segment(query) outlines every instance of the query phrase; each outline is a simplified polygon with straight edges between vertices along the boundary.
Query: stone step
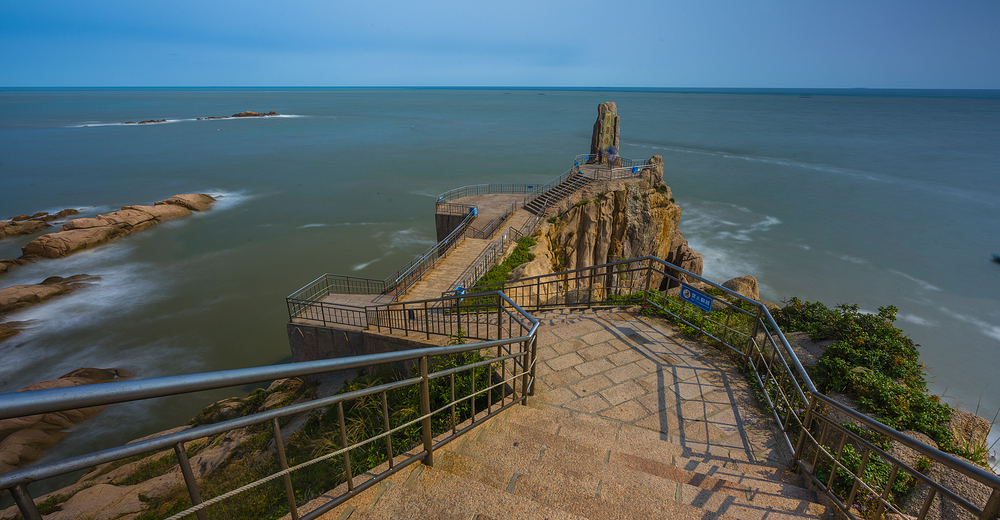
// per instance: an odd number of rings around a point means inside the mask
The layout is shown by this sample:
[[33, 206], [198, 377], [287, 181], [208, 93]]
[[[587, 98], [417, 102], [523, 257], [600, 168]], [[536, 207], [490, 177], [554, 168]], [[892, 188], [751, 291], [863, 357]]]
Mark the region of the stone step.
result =
[[[637, 471], [715, 491], [730, 489], [732, 493], [741, 496], [749, 492], [755, 496], [782, 497], [799, 501], [815, 501], [815, 493], [799, 486], [799, 475], [772, 466], [730, 460], [725, 453], [695, 453], [681, 446], [659, 439], [657, 433], [627, 425], [614, 425], [608, 421], [590, 416], [562, 417], [520, 406], [509, 409], [502, 421], [493, 421], [491, 434], [512, 444], [523, 438], [537, 439], [550, 448], [557, 448], [566, 453], [572, 453], [583, 461], [598, 459]], [[619, 427], [625, 431], [617, 437], [612, 435], [612, 430]]]
[[407, 477], [403, 483], [394, 482], [387, 484], [380, 495], [363, 508], [352, 505], [342, 510], [336, 520], [416, 519], [465, 520], [473, 519], [482, 520], [516, 519], [539, 520], [581, 520], [585, 518], [540, 504], [520, 496], [431, 467], [416, 465], [412, 471], [407, 472]]
[[820, 518], [824, 509], [814, 504], [802, 503], [798, 510], [761, 501], [742, 505], [732, 496], [690, 486], [645, 474], [623, 471], [613, 465], [606, 465], [603, 471], [592, 473], [574, 463], [563, 466], [561, 461], [552, 459], [536, 462], [519, 471], [488, 464], [452, 451], [443, 451], [434, 468], [449, 472], [545, 505], [592, 519], [615, 518], [659, 518], [669, 509], [671, 518], [762, 519]]
[[[504, 418], [504, 423], [522, 425], [571, 440], [593, 449], [610, 450], [614, 459], [635, 468], [648, 467], [647, 472], [668, 471], [664, 466], [670, 466], [727, 480], [769, 493], [809, 500], [814, 500], [814, 493], [801, 487], [801, 478], [796, 474], [776, 466], [757, 461], [751, 461], [745, 452], [720, 446], [698, 445], [697, 449], [678, 445], [662, 433], [589, 415], [560, 413], [550, 409], [540, 410], [528, 406], [512, 408]], [[503, 426], [498, 421], [494, 427]]]
[[[642, 460], [643, 464], [624, 465], [619, 458], [612, 459], [610, 450], [596, 449], [519, 425], [517, 432], [513, 434], [502, 426], [486, 430], [457, 446], [457, 455], [470, 457], [484, 466], [499, 468], [504, 472], [493, 470], [490, 479], [503, 479], [509, 474], [517, 473], [523, 481], [514, 488], [515, 493], [521, 492], [535, 500], [579, 514], [583, 514], [579, 506], [595, 496], [603, 496], [606, 502], [624, 507], [636, 496], [669, 497], [673, 505], [684, 504], [718, 514], [737, 514], [736, 518], [781, 518], [783, 514], [791, 514], [787, 518], [817, 517], [826, 509], [807, 500], [785, 497], [715, 477], [688, 471], [666, 464], [651, 465], [656, 472], [645, 471], [652, 461]], [[467, 478], [476, 478], [476, 474], [491, 472], [487, 467], [478, 467], [470, 474], [462, 474]], [[463, 467], [476, 466], [470, 462]], [[566, 504], [576, 504], [575, 508]]]

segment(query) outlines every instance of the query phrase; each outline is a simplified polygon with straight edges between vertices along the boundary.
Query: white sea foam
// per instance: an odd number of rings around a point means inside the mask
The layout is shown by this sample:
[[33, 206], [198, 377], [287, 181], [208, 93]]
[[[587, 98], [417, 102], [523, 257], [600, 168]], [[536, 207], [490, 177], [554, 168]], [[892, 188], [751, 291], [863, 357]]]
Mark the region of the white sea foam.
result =
[[935, 321], [929, 320], [913, 314], [901, 314], [897, 316], [901, 320], [910, 323], [927, 327], [937, 327], [939, 324]]
[[383, 255], [382, 257], [376, 258], [367, 262], [357, 264], [353, 266], [352, 270], [357, 271], [361, 270], [367, 267], [372, 264], [377, 262], [385, 258]]
[[242, 204], [260, 197], [260, 195], [251, 194], [245, 190], [232, 191], [217, 189], [212, 189], [204, 192], [204, 193], [215, 198], [216, 202], [212, 206], [211, 211], [201, 212], [196, 212], [195, 215], [200, 216], [210, 216], [213, 212], [216, 213], [229, 210]]
[[416, 245], [433, 245], [437, 242], [420, 235], [417, 228], [409, 228], [391, 232], [388, 241], [388, 246], [393, 249], [404, 248]]
[[325, 227], [329, 226], [329, 224], [323, 223], [309, 223], [311, 224], [306, 224], [298, 227], [301, 229], [319, 227]]
[[941, 306], [940, 310], [951, 317], [960, 321], [973, 325], [979, 329], [980, 333], [990, 338], [1000, 341], [1000, 326], [995, 325], [984, 321], [978, 318], [961, 314]]
[[208, 117], [194, 118], [164, 119], [163, 121], [157, 120], [141, 123], [139, 121], [121, 122], [101, 122], [97, 121], [80, 123], [66, 126], [68, 128], [104, 127], [111, 126], [140, 126], [157, 125], [186, 122], [219, 121], [244, 120], [253, 120], [279, 118], [300, 118], [311, 117], [307, 115], [291, 114], [279, 114], [274, 116], [254, 117], [233, 117], [229, 116], [206, 118]]
[[848, 262], [860, 265], [866, 265], [870, 263], [868, 261], [860, 258], [854, 257], [848, 255], [838, 254], [831, 252], [827, 252], [827, 254]]
[[917, 284], [921, 287], [926, 290], [941, 291], [941, 289], [934, 285], [928, 282], [919, 279], [902, 272], [895, 270], [890, 269], [889, 272], [905, 278]]

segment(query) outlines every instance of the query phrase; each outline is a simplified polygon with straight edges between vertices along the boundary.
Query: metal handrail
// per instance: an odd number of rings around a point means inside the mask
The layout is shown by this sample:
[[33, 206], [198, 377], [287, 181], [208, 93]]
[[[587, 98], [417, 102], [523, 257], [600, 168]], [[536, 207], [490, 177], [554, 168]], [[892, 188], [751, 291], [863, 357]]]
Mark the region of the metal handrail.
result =
[[[539, 322], [499, 291], [474, 294], [479, 302], [473, 312], [453, 313], [460, 319], [465, 317], [468, 337], [479, 337], [468, 324], [479, 313], [491, 318], [506, 313], [510, 318], [507, 328], [490, 322], [486, 334], [494, 333], [508, 337], [469, 344], [426, 348], [317, 361], [72, 387], [0, 394], [0, 419], [127, 402], [350, 369], [372, 367], [388, 363], [419, 360], [420, 376], [262, 412], [61, 460], [36, 465], [0, 474], [0, 489], [10, 489], [23, 516], [31, 520], [42, 519], [26, 487], [31, 482], [172, 447], [176, 454], [194, 506], [171, 519], [194, 513], [205, 519], [204, 507], [279, 477], [285, 478], [287, 498], [294, 517], [298, 518], [294, 493], [288, 475], [299, 468], [346, 453], [355, 448], [387, 437], [393, 433], [420, 422], [424, 449], [401, 463], [393, 464], [390, 447], [390, 469], [375, 476], [380, 481], [418, 459], [432, 466], [434, 450], [467, 431], [479, 421], [525, 400], [531, 394], [535, 375], [535, 343]], [[184, 443], [256, 424], [272, 422], [276, 444], [281, 446], [282, 440], [277, 419], [343, 403], [364, 396], [386, 393], [391, 390], [418, 384], [421, 392], [421, 416], [378, 435], [290, 468], [285, 463], [282, 447], [278, 447], [282, 470], [246, 486], [207, 501], [201, 499]], [[452, 377], [452, 401], [438, 410], [429, 410], [429, 381], [481, 366], [499, 369], [503, 375], [501, 380], [461, 398], [454, 397], [454, 381]], [[432, 373], [427, 370], [429, 359], [471, 351], [480, 352], [496, 348], [497, 357]], [[485, 394], [490, 398], [486, 413], [477, 415], [473, 401], [472, 424], [458, 429], [454, 406]], [[432, 442], [431, 416], [451, 408], [452, 434], [436, 444]], [[350, 492], [301, 518], [316, 518], [324, 512], [361, 491], [373, 482], [354, 487], [349, 457], [343, 458]], [[460, 301], [451, 297], [410, 303], [426, 310], [443, 301], [457, 306]], [[494, 410], [493, 391], [501, 392], [498, 408]], [[492, 306], [482, 304], [484, 298], [494, 300]], [[345, 439], [342, 422], [341, 437]]]

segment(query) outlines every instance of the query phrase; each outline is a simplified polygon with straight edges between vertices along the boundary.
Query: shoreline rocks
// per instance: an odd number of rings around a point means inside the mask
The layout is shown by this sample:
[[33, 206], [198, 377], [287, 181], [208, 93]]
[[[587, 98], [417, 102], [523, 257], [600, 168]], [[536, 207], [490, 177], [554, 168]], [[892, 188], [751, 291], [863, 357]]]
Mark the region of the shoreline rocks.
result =
[[[78, 423], [90, 418], [104, 407], [90, 407], [0, 420], [0, 473], [12, 471], [39, 459], [42, 451], [54, 445], [66, 435], [66, 430]], [[116, 369], [80, 368], [56, 379], [39, 382], [22, 388], [18, 392], [56, 388], [62, 388], [107, 382], [123, 378], [125, 374]]]
[[22, 257], [12, 260], [0, 260], [0, 274], [33, 260], [61, 258], [80, 251], [96, 247], [168, 220], [189, 215], [193, 211], [204, 211], [210, 208], [217, 200], [207, 194], [179, 194], [149, 206], [140, 205], [124, 206], [121, 210], [92, 218], [84, 218], [67, 221], [58, 232], [43, 235], [30, 242], [22, 248]]
[[56, 276], [50, 277], [37, 284], [21, 285], [12, 286], [0, 289], [0, 315], [23, 307], [37, 304], [54, 297], [68, 293], [80, 288], [87, 287], [101, 278], [85, 274], [81, 274], [65, 278]]
[[47, 212], [39, 212], [32, 215], [21, 215], [10, 218], [8, 221], [0, 221], [0, 240], [7, 238], [35, 233], [52, 226], [48, 222], [69, 216], [79, 214], [78, 210], [70, 208], [62, 210], [56, 214], [50, 214]]

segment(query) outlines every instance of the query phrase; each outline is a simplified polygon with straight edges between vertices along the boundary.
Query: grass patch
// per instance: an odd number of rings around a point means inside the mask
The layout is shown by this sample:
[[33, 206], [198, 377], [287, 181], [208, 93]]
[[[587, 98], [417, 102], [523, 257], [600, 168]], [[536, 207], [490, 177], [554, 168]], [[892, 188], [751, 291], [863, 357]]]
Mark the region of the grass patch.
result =
[[[535, 255], [530, 252], [530, 248], [536, 245], [536, 241], [530, 237], [524, 237], [518, 241], [515, 249], [499, 264], [495, 266], [485, 273], [473, 286], [476, 287], [504, 282], [509, 279], [510, 273], [513, 269], [521, 265], [534, 260]], [[501, 286], [495, 290], [503, 290]]]

